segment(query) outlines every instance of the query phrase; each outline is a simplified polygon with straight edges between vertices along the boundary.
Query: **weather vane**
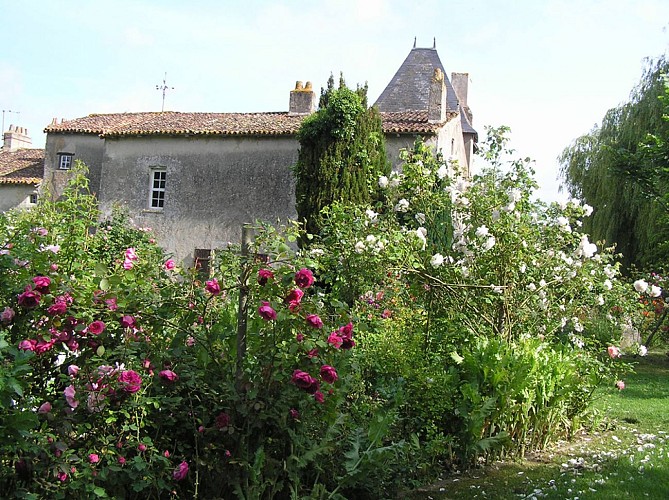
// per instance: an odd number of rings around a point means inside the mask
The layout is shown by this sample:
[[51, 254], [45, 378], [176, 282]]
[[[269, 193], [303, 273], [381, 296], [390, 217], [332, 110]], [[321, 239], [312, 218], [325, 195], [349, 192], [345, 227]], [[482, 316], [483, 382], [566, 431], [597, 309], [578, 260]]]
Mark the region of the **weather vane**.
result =
[[163, 85], [156, 85], [156, 90], [162, 90], [162, 105], [161, 112], [165, 111], [164, 110], [164, 106], [166, 93], [167, 90], [174, 90], [174, 87], [169, 87], [166, 83], [166, 73], [165, 71], [164, 78], [162, 84]]
[[3, 108], [2, 113], [2, 128], [1, 132], [4, 133], [5, 131], [5, 113], [9, 113], [20, 114], [20, 112], [19, 111], [5, 110]]

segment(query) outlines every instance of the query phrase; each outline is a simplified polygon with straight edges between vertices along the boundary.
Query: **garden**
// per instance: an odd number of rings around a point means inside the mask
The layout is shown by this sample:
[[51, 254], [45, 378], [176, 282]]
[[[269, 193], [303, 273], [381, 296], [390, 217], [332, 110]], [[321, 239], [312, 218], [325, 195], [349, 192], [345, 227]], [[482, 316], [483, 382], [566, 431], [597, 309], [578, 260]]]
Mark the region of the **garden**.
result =
[[[380, 195], [369, 203], [333, 203], [322, 209], [318, 236], [307, 234], [298, 223], [279, 228], [260, 222], [247, 229], [248, 241], [217, 252], [211, 276], [181, 267], [155, 243], [150, 228], [135, 227], [121, 209], [104, 219], [87, 187], [85, 167], [80, 166], [62, 199], [0, 215], [0, 492], [14, 498], [396, 498], [444, 476], [526, 456], [579, 436], [583, 429], [602, 429], [608, 421], [594, 410], [604, 393], [613, 401], [630, 392], [630, 379], [642, 383], [643, 369], [629, 376], [632, 362], [647, 358], [646, 335], [665, 314], [660, 275], [623, 277], [615, 251], [580, 230], [594, 209], [577, 199], [547, 205], [532, 198], [535, 185], [530, 160], [515, 158], [503, 128], [490, 130], [480, 153], [489, 165], [471, 179], [463, 176], [456, 161], [437, 155], [420, 141], [402, 154], [403, 170], [372, 179]], [[583, 468], [566, 461], [568, 470]]]

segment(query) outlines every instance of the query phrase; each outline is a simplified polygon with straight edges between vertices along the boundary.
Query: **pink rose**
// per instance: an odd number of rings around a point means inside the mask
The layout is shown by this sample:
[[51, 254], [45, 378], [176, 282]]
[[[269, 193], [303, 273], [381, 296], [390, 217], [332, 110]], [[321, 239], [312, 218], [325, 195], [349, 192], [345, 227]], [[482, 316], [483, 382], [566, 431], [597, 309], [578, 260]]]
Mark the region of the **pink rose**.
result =
[[323, 323], [321, 319], [318, 315], [314, 314], [311, 314], [306, 316], [306, 320], [309, 325], [314, 328], [319, 329], [323, 327]]
[[323, 365], [320, 370], [320, 375], [323, 380], [327, 383], [332, 384], [338, 379], [338, 375], [334, 367], [327, 365]]
[[270, 305], [268, 301], [263, 301], [261, 306], [258, 308], [258, 312], [261, 317], [267, 321], [271, 321], [276, 319], [276, 312]]
[[130, 247], [132, 248], [127, 248], [125, 252], [125, 259], [129, 261], [134, 261], [138, 260], [138, 257], [134, 248]]
[[122, 327], [125, 328], [135, 328], [136, 324], [135, 318], [133, 316], [129, 315], [123, 315], [120, 321]]
[[274, 278], [274, 275], [272, 271], [268, 269], [260, 269], [259, 268], [257, 281], [261, 286], [265, 286], [269, 280]]
[[309, 288], [314, 282], [313, 272], [308, 269], [304, 268], [296, 272], [294, 280], [297, 286], [303, 289]]
[[180, 481], [186, 478], [187, 474], [188, 474], [189, 468], [188, 463], [184, 461], [182, 461], [179, 465], [174, 471], [173, 473], [173, 477], [176, 481]]
[[205, 290], [215, 296], [221, 293], [220, 284], [219, 286], [218, 280], [214, 278], [211, 280], [206, 281], [206, 283]]
[[68, 476], [69, 475], [65, 472], [61, 471], [59, 473], [58, 471], [57, 477], [61, 482], [65, 482], [67, 480]]
[[222, 412], [216, 417], [215, 421], [215, 425], [217, 429], [223, 429], [228, 427], [230, 423], [230, 417], [227, 413], [223, 412]]
[[55, 344], [57, 340], [56, 338], [52, 338], [51, 340], [47, 341], [43, 340], [45, 339], [40, 339], [37, 343], [34, 348], [34, 352], [37, 354], [41, 354], [50, 350]]
[[624, 381], [620, 380], [618, 380], [615, 385], [618, 389], [619, 390], [623, 390], [625, 388], [625, 384]]
[[324, 396], [322, 392], [321, 391], [317, 391], [313, 394], [315, 401], [322, 404], [324, 401]]
[[298, 342], [303, 342], [305, 338], [305, 335], [301, 333], [298, 333], [296, 336], [297, 343]]
[[55, 299], [53, 304], [47, 308], [47, 313], [53, 316], [60, 315], [64, 314], [67, 310], [67, 306], [68, 306], [66, 298], [63, 296], [59, 296], [55, 298]]
[[178, 378], [179, 378], [177, 374], [171, 370], [163, 370], [159, 372], [159, 377], [163, 380], [172, 383], [178, 380]]
[[68, 368], [68, 375], [73, 376], [71, 377], [76, 377], [79, 372], [80, 368], [76, 365], [69, 365]]
[[169, 271], [175, 269], [176, 265], [174, 260], [172, 259], [168, 259], [164, 264], [164, 268]]
[[292, 312], [296, 311], [299, 307], [302, 299], [304, 295], [304, 292], [298, 288], [291, 291], [288, 295], [283, 301], [288, 304], [289, 310]]
[[610, 346], [607, 348], [608, 354], [612, 359], [616, 358], [621, 357], [620, 349], [614, 346]]
[[18, 304], [23, 307], [27, 309], [31, 309], [37, 307], [40, 301], [41, 297], [40, 293], [37, 291], [32, 291], [29, 287], [27, 290], [18, 296]]
[[302, 389], [311, 394], [315, 393], [319, 388], [320, 385], [318, 381], [306, 372], [299, 370], [295, 370], [291, 378], [291, 382], [297, 386], [298, 388]]
[[28, 340], [23, 340], [19, 343], [18, 347], [20, 350], [29, 351], [35, 351], [35, 346], [36, 348], [37, 341], [36, 341], [32, 339]]
[[340, 336], [338, 332], [334, 331], [334, 332], [330, 333], [329, 338], [328, 336], [327, 342], [332, 345], [335, 349], [340, 349], [342, 345], [343, 341], [342, 337]]
[[0, 319], [3, 323], [7, 324], [11, 322], [15, 316], [15, 311], [10, 307], [5, 307], [5, 308], [1, 314], [0, 312]]
[[134, 266], [133, 260], [125, 259], [123, 263], [123, 267], [125, 270], [129, 270], [133, 268]]
[[110, 311], [116, 311], [118, 308], [116, 298], [112, 297], [114, 298], [106, 299], [105, 302], [107, 306]]
[[342, 340], [341, 349], [348, 350], [355, 346], [355, 341], [352, 340], [353, 326], [350, 321], [346, 326], [340, 327], [339, 331], [339, 335]]
[[52, 406], [50, 402], [45, 402], [39, 407], [38, 412], [40, 414], [47, 414], [52, 411]]
[[37, 276], [32, 279], [35, 286], [35, 290], [43, 294], [48, 292], [49, 287], [51, 283], [50, 277], [44, 276]]
[[118, 457], [118, 462], [120, 465], [124, 465], [126, 462], [126, 461], [125, 457], [121, 456]]
[[168, 458], [170, 457], [170, 453], [169, 450], [165, 450], [163, 454], [164, 456], [164, 457]]
[[100, 334], [104, 331], [106, 326], [105, 323], [99, 320], [95, 320], [97, 321], [94, 321], [89, 325], [87, 331], [95, 335], [99, 335]]
[[319, 352], [317, 348], [313, 348], [307, 352], [307, 357], [311, 358], [310, 359], [314, 358], [318, 356]]
[[126, 370], [119, 373], [118, 380], [121, 385], [123, 390], [131, 394], [138, 392], [141, 388], [142, 380], [139, 374], [133, 370]]
[[292, 408], [289, 410], [289, 415], [292, 419], [297, 420], [299, 420], [300, 416], [299, 410]]
[[79, 403], [75, 398], [76, 393], [75, 389], [73, 385], [69, 385], [64, 391], [64, 394], [66, 401], [70, 407], [74, 409], [75, 408], [79, 405]]
[[89, 462], [93, 464], [98, 463], [100, 459], [99, 460], [99, 455], [94, 453], [92, 453], [88, 455]]
[[138, 445], [138, 448], [139, 452], [145, 452], [147, 450], [147, 446], [144, 444], [142, 443]]

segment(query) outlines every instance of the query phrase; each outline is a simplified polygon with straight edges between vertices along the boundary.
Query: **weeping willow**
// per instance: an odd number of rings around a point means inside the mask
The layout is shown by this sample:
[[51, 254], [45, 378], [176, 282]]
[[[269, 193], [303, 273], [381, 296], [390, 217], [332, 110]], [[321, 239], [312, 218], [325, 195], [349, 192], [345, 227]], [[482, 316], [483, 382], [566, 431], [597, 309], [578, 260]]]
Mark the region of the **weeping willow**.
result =
[[660, 154], [648, 155], [650, 143], [656, 144], [658, 138], [669, 138], [669, 123], [666, 118], [669, 108], [669, 100], [661, 99], [665, 94], [665, 76], [669, 71], [669, 63], [664, 57], [649, 63], [637, 87], [631, 92], [629, 101], [607, 112], [601, 124], [588, 133], [576, 139], [559, 156], [561, 175], [568, 192], [594, 207], [593, 216], [584, 222], [584, 228], [596, 240], [615, 245], [627, 270], [632, 266], [656, 270], [664, 268], [669, 264], [669, 208], [666, 202], [669, 189], [669, 156]]

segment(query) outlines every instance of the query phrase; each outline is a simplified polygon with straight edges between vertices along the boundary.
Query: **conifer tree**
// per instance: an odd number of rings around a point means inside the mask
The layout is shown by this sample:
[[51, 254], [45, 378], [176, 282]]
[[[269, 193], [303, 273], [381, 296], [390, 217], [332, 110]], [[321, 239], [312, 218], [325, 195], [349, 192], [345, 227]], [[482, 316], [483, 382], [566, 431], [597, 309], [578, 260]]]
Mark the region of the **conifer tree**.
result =
[[361, 204], [372, 203], [379, 198], [378, 177], [389, 173], [390, 165], [386, 157], [385, 144], [380, 115], [376, 109], [367, 107], [367, 86], [359, 87], [354, 91], [347, 87], [342, 76], [336, 89], [331, 75], [326, 90], [322, 88], [318, 111], [305, 119], [298, 133], [300, 148], [297, 164], [294, 169], [296, 180], [296, 205], [299, 221], [305, 221], [308, 234], [319, 234], [319, 215], [322, 209], [336, 201], [351, 204]]

